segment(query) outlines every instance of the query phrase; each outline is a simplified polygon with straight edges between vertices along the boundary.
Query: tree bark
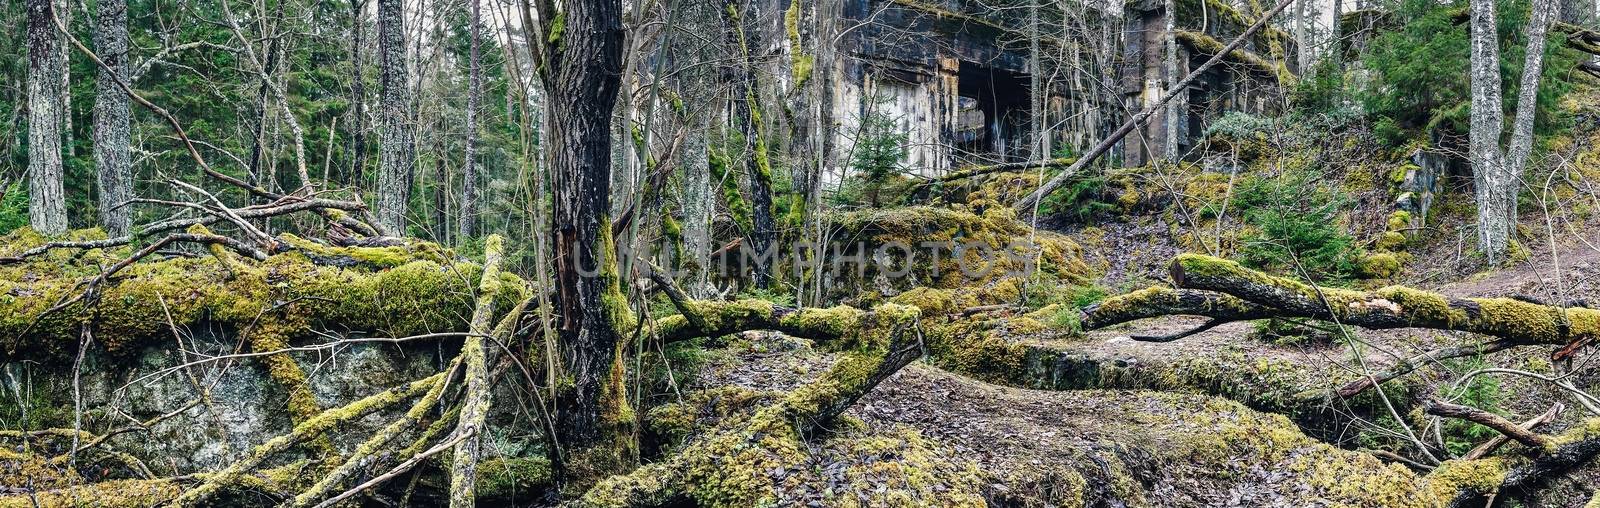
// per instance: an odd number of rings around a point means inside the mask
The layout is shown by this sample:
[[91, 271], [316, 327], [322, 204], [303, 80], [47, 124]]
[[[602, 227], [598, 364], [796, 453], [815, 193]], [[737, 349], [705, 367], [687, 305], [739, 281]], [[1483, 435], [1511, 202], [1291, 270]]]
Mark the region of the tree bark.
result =
[[1306, 4], [1308, 0], [1298, 0], [1295, 7], [1294, 22], [1294, 34], [1296, 41], [1296, 56], [1297, 72], [1302, 73], [1309, 72], [1311, 66], [1310, 43], [1308, 36], [1308, 25]]
[[97, 4], [97, 22], [94, 37], [97, 53], [105, 64], [99, 71], [94, 108], [94, 150], [99, 186], [99, 199], [98, 203], [100, 223], [109, 237], [119, 237], [128, 233], [132, 223], [131, 206], [127, 202], [133, 197], [130, 153], [130, 100], [116, 84], [116, 79], [125, 81], [129, 78], [126, 0], [103, 0]]
[[571, 382], [556, 394], [553, 428], [560, 450], [552, 447], [557, 483], [583, 485], [609, 473], [625, 469], [637, 460], [637, 442], [625, 386], [624, 344], [620, 332], [632, 318], [621, 292], [608, 213], [611, 209], [612, 138], [611, 121], [620, 87], [623, 37], [620, 0], [572, 0], [554, 17], [551, 8], [542, 12], [546, 24], [541, 53], [545, 70], [543, 84], [548, 100], [548, 146], [554, 195], [551, 226], [556, 289], [553, 304], [559, 318], [558, 343], [560, 377]]
[[1494, 0], [1470, 0], [1470, 40], [1471, 56], [1470, 79], [1471, 96], [1469, 142], [1469, 152], [1474, 171], [1477, 200], [1479, 249], [1491, 263], [1497, 263], [1508, 247], [1511, 224], [1512, 189], [1515, 185], [1505, 168], [1499, 144], [1502, 130], [1503, 116], [1500, 85], [1498, 39], [1496, 28]]
[[466, 135], [463, 166], [463, 192], [459, 215], [457, 241], [466, 241], [476, 235], [478, 204], [477, 182], [479, 178], [476, 159], [478, 138], [477, 125], [482, 93], [482, 74], [480, 58], [481, 20], [480, 4], [478, 0], [468, 0], [470, 38], [468, 63], [469, 69], [469, 85], [466, 112]]
[[[1554, 19], [1558, 19], [1560, 2], [1555, 0], [1534, 0], [1531, 5], [1528, 23], [1524, 65], [1519, 84], [1516, 111], [1512, 126], [1513, 130], [1509, 145], [1505, 164], [1508, 170], [1520, 176], [1524, 170], [1531, 149], [1538, 93], [1543, 69], [1542, 65], [1549, 27]], [[1515, 217], [1515, 200], [1513, 200], [1511, 214]]]
[[404, 9], [401, 0], [379, 0], [378, 5], [382, 134], [380, 144], [380, 165], [374, 203], [375, 213], [382, 228], [395, 235], [405, 235], [406, 217], [415, 166], [412, 132], [404, 29]]
[[1503, 339], [1508, 343], [1489, 347], [1502, 348], [1514, 345], [1563, 345], [1600, 336], [1600, 310], [1578, 307], [1557, 307], [1508, 298], [1455, 298], [1402, 286], [1392, 286], [1370, 291], [1359, 291], [1310, 285], [1296, 280], [1268, 275], [1227, 260], [1196, 254], [1180, 254], [1169, 268], [1175, 289], [1153, 288], [1113, 297], [1087, 310], [1083, 322], [1088, 330], [1141, 318], [1165, 315], [1198, 315], [1224, 319], [1307, 318], [1372, 329], [1424, 328], [1469, 332]]
[[28, 81], [27, 85], [29, 134], [29, 215], [32, 228], [42, 234], [51, 235], [63, 233], [67, 228], [63, 179], [64, 175], [61, 137], [63, 120], [67, 114], [63, 102], [63, 75], [67, 70], [63, 50], [63, 39], [55, 24], [55, 7], [52, 0], [27, 0], [28, 22]]
[[772, 285], [771, 261], [776, 255], [775, 221], [772, 212], [773, 193], [769, 149], [765, 133], [760, 88], [756, 75], [749, 42], [744, 26], [743, 11], [731, 2], [724, 12], [728, 23], [734, 49], [740, 52], [740, 74], [733, 77], [734, 89], [743, 91], [743, 97], [734, 101], [734, 120], [738, 125], [750, 155], [745, 160], [745, 169], [749, 179], [750, 200], [752, 209], [751, 216], [750, 246], [753, 253], [753, 279], [758, 288], [766, 289]]
[[351, 129], [350, 154], [350, 166], [347, 174], [340, 176], [339, 181], [343, 184], [351, 184], [364, 181], [363, 177], [366, 158], [366, 131], [367, 127], [366, 108], [366, 91], [364, 75], [363, 53], [366, 43], [364, 37], [366, 0], [352, 0], [350, 5], [351, 9], [351, 83], [350, 92], [352, 105], [351, 112], [352, 120], [347, 123]]
[[1479, 249], [1491, 265], [1502, 261], [1510, 244], [1517, 216], [1516, 197], [1525, 163], [1531, 148], [1532, 133], [1546, 34], [1555, 10], [1552, 0], [1537, 0], [1533, 2], [1527, 29], [1528, 41], [1510, 150], [1502, 151], [1500, 147], [1504, 116], [1500, 83], [1498, 40], [1494, 0], [1472, 0], [1470, 4], [1471, 86], [1471, 103], [1469, 151], [1474, 171], [1478, 213]]
[[[1164, 79], [1167, 89], [1163, 97], [1165, 106], [1163, 118], [1162, 160], [1169, 162], [1176, 162], [1178, 158], [1179, 118], [1181, 114], [1181, 105], [1184, 101], [1180, 91], [1186, 88], [1190, 78], [1177, 83], [1179, 69], [1178, 58], [1178, 47], [1176, 40], [1175, 17], [1176, 19], [1176, 0], [1166, 0], [1164, 11], [1165, 24], [1164, 45]], [[1201, 8], [1206, 8], [1202, 1]]]
[[[465, 390], [464, 400], [456, 429], [456, 436], [468, 436], [455, 447], [451, 468], [450, 503], [451, 508], [470, 508], [475, 506], [475, 492], [478, 462], [481, 457], [484, 428], [492, 399], [492, 383], [489, 377], [489, 366], [497, 356], [498, 348], [491, 344], [485, 345], [485, 336], [490, 335], [497, 294], [502, 288], [499, 265], [503, 255], [503, 240], [497, 235], [492, 235], [485, 241], [485, 259], [479, 285], [478, 298], [469, 327], [470, 335], [465, 339], [461, 354], [465, 368], [464, 378]], [[507, 315], [507, 319], [515, 321], [517, 316]]]

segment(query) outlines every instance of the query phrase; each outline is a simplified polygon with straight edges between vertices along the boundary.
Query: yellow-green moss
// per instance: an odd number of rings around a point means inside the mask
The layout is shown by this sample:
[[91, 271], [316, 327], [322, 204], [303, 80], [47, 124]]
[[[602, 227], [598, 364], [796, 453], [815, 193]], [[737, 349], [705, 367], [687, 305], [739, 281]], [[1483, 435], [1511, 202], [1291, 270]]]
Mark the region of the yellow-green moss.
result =
[[[462, 317], [471, 313], [472, 286], [482, 268], [468, 261], [442, 264], [429, 260], [411, 261], [389, 269], [372, 271], [368, 268], [324, 266], [311, 263], [300, 252], [273, 256], [263, 262], [243, 261], [233, 267], [214, 257], [172, 259], [136, 263], [119, 272], [117, 284], [106, 285], [92, 307], [82, 301], [40, 318], [44, 311], [78, 292], [79, 264], [27, 265], [28, 271], [0, 271], [0, 335], [20, 338], [5, 345], [13, 352], [28, 349], [31, 361], [68, 357], [76, 344], [80, 325], [89, 323], [99, 344], [112, 353], [128, 351], [153, 339], [164, 340], [170, 332], [166, 315], [169, 310], [173, 323], [183, 326], [202, 322], [245, 328], [261, 319], [277, 317], [280, 330], [265, 330], [288, 342], [306, 333], [305, 326], [328, 326], [401, 336], [463, 328]], [[496, 300], [500, 311], [519, 301], [525, 285], [510, 273], [499, 276], [505, 281]]]
[[1362, 275], [1368, 278], [1383, 279], [1391, 278], [1401, 271], [1401, 260], [1396, 254], [1387, 252], [1376, 252], [1368, 254], [1361, 259], [1358, 267]]
[[151, 480], [116, 480], [44, 491], [29, 495], [13, 495], [0, 498], [0, 508], [44, 508], [67, 507], [90, 508], [141, 508], [160, 505], [176, 497], [181, 490], [180, 483], [170, 479]]
[[1446, 461], [1428, 474], [1425, 478], [1425, 491], [1434, 499], [1446, 503], [1464, 490], [1486, 493], [1496, 490], [1504, 480], [1509, 468], [1505, 460], [1497, 457], [1469, 461], [1455, 460]]

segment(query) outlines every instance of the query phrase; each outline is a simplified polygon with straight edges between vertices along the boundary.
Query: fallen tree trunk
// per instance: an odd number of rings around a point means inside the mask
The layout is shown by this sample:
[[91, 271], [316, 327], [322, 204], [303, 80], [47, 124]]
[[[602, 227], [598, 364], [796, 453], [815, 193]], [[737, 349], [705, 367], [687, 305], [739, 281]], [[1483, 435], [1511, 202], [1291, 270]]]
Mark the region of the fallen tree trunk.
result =
[[917, 308], [887, 303], [869, 312], [842, 306], [831, 309], [803, 309], [782, 316], [785, 326], [817, 331], [817, 335], [843, 339], [818, 343], [828, 349], [842, 352], [841, 357], [825, 374], [733, 425], [712, 430], [662, 461], [644, 466], [631, 473], [607, 478], [586, 493], [576, 504], [583, 506], [663, 506], [688, 497], [709, 506], [774, 505], [777, 479], [767, 474], [806, 461], [803, 439], [819, 429], [824, 428], [877, 385], [923, 354]]
[[[1175, 259], [1170, 268], [1172, 280], [1178, 290], [1155, 288], [1114, 297], [1086, 311], [1085, 328], [1094, 329], [1138, 318], [1165, 315], [1195, 315], [1227, 319], [1308, 318], [1373, 329], [1424, 328], [1475, 333], [1504, 339], [1511, 345], [1563, 345], [1600, 334], [1600, 309], [1548, 306], [1510, 298], [1456, 298], [1402, 286], [1391, 286], [1368, 292], [1316, 286], [1291, 279], [1269, 275], [1243, 267], [1235, 262], [1198, 254], [1182, 254]], [[1235, 301], [1242, 301], [1254, 307], [1238, 307]], [[1198, 294], [1183, 290], [1209, 292]]]
[[1504, 471], [1503, 479], [1465, 488], [1449, 503], [1452, 508], [1464, 508], [1486, 506], [1486, 498], [1502, 496], [1509, 493], [1521, 493], [1540, 484], [1548, 479], [1583, 465], [1600, 453], [1600, 418], [1591, 418], [1572, 431], [1552, 439], [1552, 446], [1527, 463]]

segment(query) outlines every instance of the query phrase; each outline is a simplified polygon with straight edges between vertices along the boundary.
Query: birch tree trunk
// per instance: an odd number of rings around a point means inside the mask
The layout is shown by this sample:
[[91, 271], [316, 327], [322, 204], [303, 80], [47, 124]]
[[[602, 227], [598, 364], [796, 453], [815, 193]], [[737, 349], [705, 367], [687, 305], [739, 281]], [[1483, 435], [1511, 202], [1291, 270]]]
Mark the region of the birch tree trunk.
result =
[[380, 165], [374, 201], [375, 214], [382, 228], [390, 235], [405, 235], [406, 215], [414, 172], [414, 149], [410, 121], [410, 94], [406, 58], [404, 11], [401, 0], [378, 0], [378, 17], [381, 100], [381, 116]]
[[1506, 170], [1499, 144], [1502, 131], [1503, 116], [1498, 65], [1499, 59], [1494, 0], [1470, 0], [1471, 100], [1469, 151], [1474, 171], [1478, 213], [1479, 247], [1490, 263], [1496, 263], [1507, 249], [1512, 220], [1510, 216], [1512, 193], [1515, 184]]
[[1296, 40], [1297, 72], [1302, 73], [1308, 72], [1311, 66], [1310, 43], [1308, 36], [1308, 15], [1306, 3], [1309, 0], [1298, 0], [1295, 7], [1294, 36]]
[[63, 185], [63, 168], [61, 136], [62, 122], [65, 116], [61, 75], [66, 72], [62, 37], [55, 25], [53, 0], [27, 0], [28, 22], [28, 81], [27, 86], [29, 134], [29, 211], [31, 227], [41, 234], [51, 235], [63, 233], [67, 227]]
[[469, 49], [469, 85], [466, 115], [466, 135], [463, 166], [463, 190], [459, 216], [457, 241], [465, 241], [476, 235], [478, 200], [477, 182], [479, 178], [477, 167], [476, 154], [478, 138], [477, 125], [482, 92], [482, 74], [480, 56], [481, 22], [480, 4], [478, 0], [468, 0], [470, 38]]
[[1471, 122], [1469, 136], [1469, 149], [1474, 171], [1478, 210], [1479, 249], [1491, 264], [1501, 262], [1509, 246], [1517, 217], [1516, 196], [1531, 146], [1546, 34], [1557, 9], [1554, 0], [1537, 0], [1533, 2], [1527, 29], [1526, 55], [1518, 92], [1518, 103], [1509, 150], [1502, 152], [1499, 142], [1503, 129], [1504, 116], [1500, 84], [1498, 43], [1494, 0], [1472, 0], [1470, 7], [1471, 42]]
[[[1531, 150], [1538, 92], [1543, 69], [1542, 65], [1548, 31], [1552, 21], [1559, 18], [1560, 0], [1533, 0], [1528, 23], [1524, 65], [1519, 84], [1516, 113], [1512, 125], [1513, 130], [1507, 151], [1506, 168], [1520, 179]], [[1515, 217], [1515, 200], [1513, 200], [1511, 214]]]
[[126, 83], [129, 77], [126, 0], [102, 0], [98, 3], [94, 40], [97, 53], [105, 65], [100, 69], [96, 84], [96, 97], [94, 107], [94, 150], [99, 186], [98, 206], [100, 222], [109, 237], [123, 236], [128, 233], [131, 226], [131, 208], [126, 202], [133, 197], [130, 155], [130, 106], [128, 97], [117, 84], [119, 80]]

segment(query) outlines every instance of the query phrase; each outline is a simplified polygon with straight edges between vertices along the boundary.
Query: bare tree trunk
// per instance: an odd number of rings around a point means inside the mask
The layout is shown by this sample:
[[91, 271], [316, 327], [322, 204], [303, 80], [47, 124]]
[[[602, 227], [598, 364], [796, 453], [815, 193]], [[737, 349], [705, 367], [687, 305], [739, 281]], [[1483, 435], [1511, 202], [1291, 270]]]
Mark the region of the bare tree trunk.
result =
[[63, 51], [63, 38], [55, 25], [53, 0], [27, 0], [29, 68], [28, 73], [29, 169], [30, 176], [29, 199], [30, 225], [39, 233], [51, 235], [66, 232], [67, 224], [63, 185], [63, 169], [61, 137], [62, 121], [65, 116], [61, 75], [67, 71]]
[[1502, 152], [1499, 141], [1503, 128], [1504, 116], [1500, 83], [1498, 43], [1493, 0], [1472, 0], [1470, 10], [1471, 38], [1471, 120], [1469, 136], [1470, 154], [1474, 169], [1478, 211], [1479, 249], [1491, 264], [1500, 262], [1509, 246], [1517, 215], [1516, 196], [1525, 164], [1531, 148], [1532, 134], [1547, 29], [1556, 9], [1552, 0], [1535, 0], [1530, 13], [1525, 61], [1519, 89], [1518, 104], [1509, 152]]
[[1169, 162], [1175, 162], [1178, 158], [1179, 119], [1182, 109], [1183, 95], [1176, 95], [1187, 83], [1177, 83], [1179, 69], [1175, 28], [1176, 8], [1176, 0], [1165, 0], [1165, 32], [1164, 36], [1165, 68], [1164, 78], [1168, 95], [1177, 98], [1167, 102], [1164, 117], [1164, 133], [1162, 158]]
[[[1344, 0], [1332, 0], [1332, 22], [1328, 30], [1329, 34], [1328, 38], [1330, 42], [1328, 58], [1333, 58], [1332, 70], [1342, 77], [1343, 71], [1343, 42], [1341, 38], [1341, 19], [1343, 15], [1342, 4]], [[1303, 68], [1300, 72], [1307, 72]]]
[[382, 133], [380, 145], [380, 165], [374, 203], [375, 213], [382, 228], [390, 235], [405, 235], [406, 215], [414, 172], [414, 149], [410, 121], [410, 91], [407, 84], [407, 73], [403, 1], [399, 0], [379, 0], [378, 7]]
[[776, 255], [775, 221], [772, 215], [772, 198], [773, 194], [769, 149], [765, 133], [760, 88], [755, 72], [749, 41], [743, 25], [744, 20], [743, 11], [731, 2], [725, 11], [735, 50], [741, 52], [740, 74], [735, 77], [736, 90], [743, 89], [743, 97], [734, 101], [734, 119], [741, 131], [745, 145], [752, 155], [746, 158], [745, 166], [749, 179], [752, 227], [749, 244], [753, 252], [755, 285], [759, 288], [769, 288], [772, 282], [771, 261]]
[[476, 235], [477, 215], [477, 182], [479, 178], [477, 170], [476, 154], [478, 137], [477, 124], [482, 92], [482, 74], [480, 58], [481, 21], [480, 4], [478, 0], [467, 0], [469, 11], [469, 30], [471, 30], [469, 48], [469, 85], [466, 116], [466, 135], [463, 166], [463, 191], [459, 217], [457, 241], [465, 241]]
[[[1533, 0], [1531, 7], [1525, 51], [1525, 61], [1519, 85], [1516, 113], [1512, 125], [1513, 130], [1505, 162], [1507, 169], [1517, 175], [1521, 176], [1531, 150], [1538, 92], [1543, 69], [1542, 65], [1548, 30], [1553, 20], [1559, 19], [1560, 2], [1555, 0]], [[1515, 217], [1515, 201], [1513, 200], [1511, 215]]]
[[1310, 42], [1308, 38], [1309, 33], [1307, 27], [1308, 23], [1307, 0], [1298, 0], [1295, 7], [1294, 22], [1294, 36], [1296, 40], [1297, 72], [1302, 73], [1308, 72], [1311, 66]]
[[101, 0], [97, 6], [97, 23], [94, 36], [97, 54], [105, 64], [100, 70], [96, 83], [96, 96], [94, 108], [94, 149], [99, 185], [99, 219], [109, 237], [118, 237], [127, 234], [131, 226], [131, 208], [127, 203], [133, 196], [130, 156], [130, 105], [128, 96], [122, 92], [116, 81], [126, 82], [129, 75], [126, 0]]
[[553, 427], [561, 450], [553, 450], [558, 482], [583, 485], [603, 475], [623, 470], [637, 461], [637, 440], [626, 388], [625, 345], [620, 332], [632, 318], [620, 288], [610, 224], [612, 169], [612, 119], [620, 86], [623, 37], [620, 0], [570, 0], [559, 15], [562, 27], [546, 27], [548, 43], [544, 45], [544, 86], [548, 100], [548, 140], [554, 196], [551, 223], [556, 285], [554, 305], [560, 320], [558, 343], [562, 379], [571, 381], [556, 395]]
[[1471, 89], [1471, 115], [1469, 137], [1469, 151], [1474, 171], [1478, 210], [1479, 248], [1493, 264], [1507, 249], [1510, 224], [1507, 186], [1511, 184], [1505, 180], [1499, 145], [1503, 119], [1501, 107], [1498, 65], [1499, 55], [1497, 41], [1494, 0], [1472, 0], [1470, 5]]
[[682, 226], [684, 249], [683, 255], [694, 263], [693, 281], [687, 289], [694, 298], [708, 298], [709, 270], [710, 257], [713, 249], [712, 242], [711, 222], [715, 213], [714, 196], [711, 187], [707, 135], [709, 131], [709, 114], [703, 112], [692, 115], [692, 124], [686, 138], [681, 169], [683, 175], [682, 192], [683, 219]]
[[339, 179], [341, 184], [351, 184], [363, 181], [366, 153], [366, 93], [362, 52], [366, 43], [364, 36], [365, 20], [364, 16], [366, 0], [351, 0], [351, 86], [350, 93], [352, 102], [350, 127], [351, 131], [349, 172]]

